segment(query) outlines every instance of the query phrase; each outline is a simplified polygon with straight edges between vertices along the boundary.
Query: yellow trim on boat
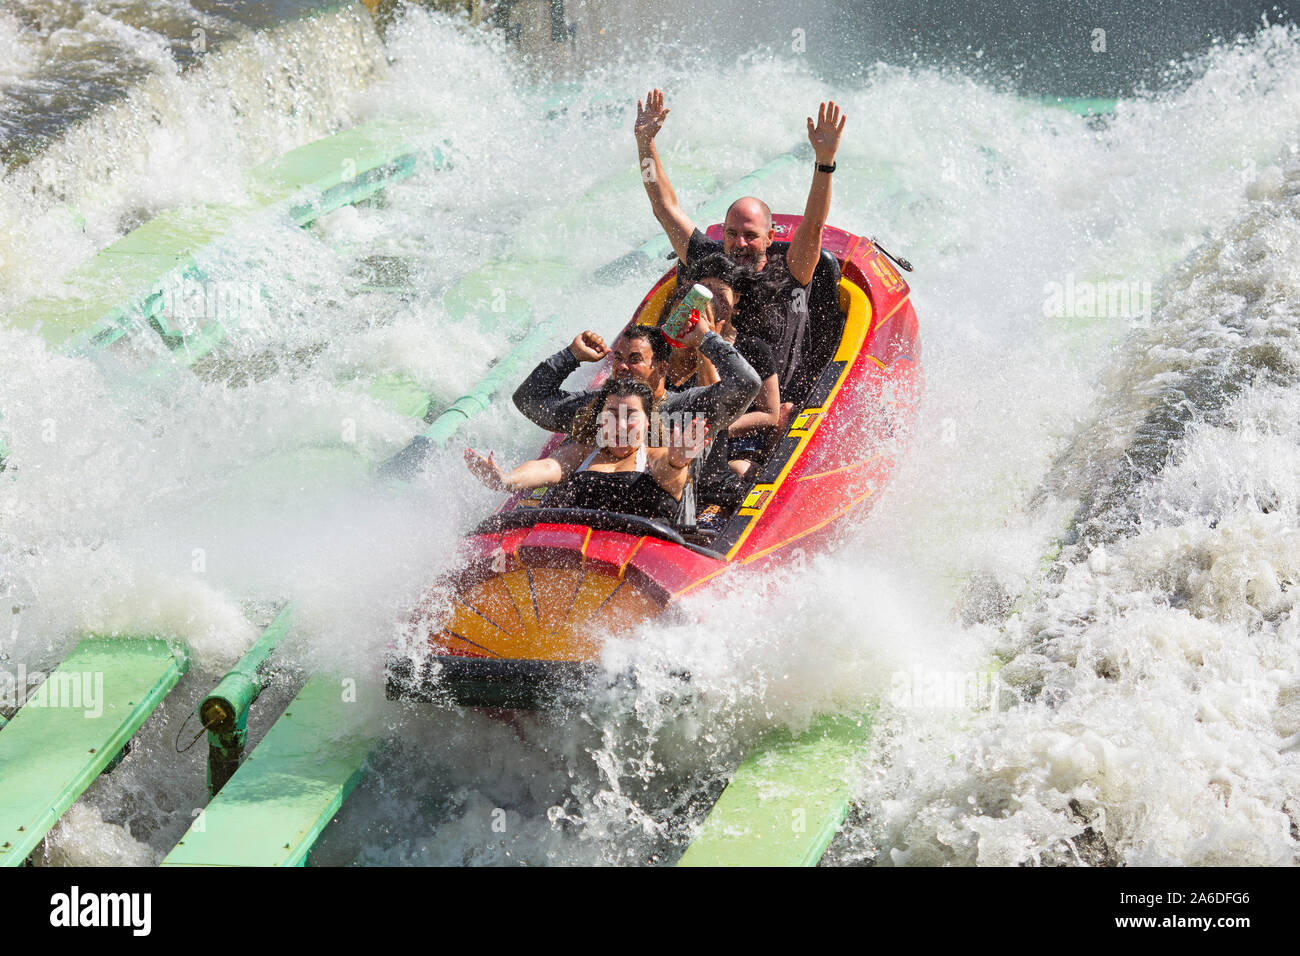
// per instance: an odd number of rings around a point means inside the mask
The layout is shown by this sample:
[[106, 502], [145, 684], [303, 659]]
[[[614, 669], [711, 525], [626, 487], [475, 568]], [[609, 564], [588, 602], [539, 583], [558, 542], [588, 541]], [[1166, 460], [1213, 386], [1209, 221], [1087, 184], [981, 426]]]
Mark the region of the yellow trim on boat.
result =
[[618, 573], [619, 580], [623, 579], [627, 567], [640, 549], [646, 540], [646, 537], [642, 536], [638, 541], [619, 568]]
[[655, 291], [638, 316], [637, 324], [643, 326], [659, 324], [659, 318], [668, 300], [676, 289], [676, 277], [672, 276], [661, 286]]
[[[801, 538], [820, 530], [850, 511], [873, 494], [871, 490], [851, 500], [847, 505], [814, 526], [803, 529], [798, 533], [761, 551], [747, 557], [738, 563], [744, 565], [757, 560]], [[715, 577], [730, 569], [733, 565], [727, 564], [694, 582], [674, 594], [674, 599], [702, 586]]]

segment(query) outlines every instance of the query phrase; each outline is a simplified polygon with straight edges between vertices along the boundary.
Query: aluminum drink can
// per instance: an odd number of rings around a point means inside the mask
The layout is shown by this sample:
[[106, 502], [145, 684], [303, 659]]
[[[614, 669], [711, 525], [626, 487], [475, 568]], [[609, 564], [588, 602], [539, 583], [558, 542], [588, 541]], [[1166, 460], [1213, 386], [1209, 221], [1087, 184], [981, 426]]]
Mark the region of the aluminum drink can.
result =
[[661, 331], [672, 346], [680, 348], [684, 347], [680, 339], [698, 322], [701, 312], [713, 300], [713, 293], [703, 285], [695, 284], [661, 326]]

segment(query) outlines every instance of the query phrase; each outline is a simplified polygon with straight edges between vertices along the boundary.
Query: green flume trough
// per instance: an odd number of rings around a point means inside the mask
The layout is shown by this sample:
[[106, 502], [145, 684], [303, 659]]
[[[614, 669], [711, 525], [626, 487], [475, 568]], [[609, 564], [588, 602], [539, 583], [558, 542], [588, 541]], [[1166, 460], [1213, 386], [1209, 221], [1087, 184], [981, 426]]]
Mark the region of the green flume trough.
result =
[[21, 866], [58, 819], [111, 763], [188, 668], [188, 656], [176, 646], [157, 638], [90, 637], [80, 643], [0, 732], [0, 866]]

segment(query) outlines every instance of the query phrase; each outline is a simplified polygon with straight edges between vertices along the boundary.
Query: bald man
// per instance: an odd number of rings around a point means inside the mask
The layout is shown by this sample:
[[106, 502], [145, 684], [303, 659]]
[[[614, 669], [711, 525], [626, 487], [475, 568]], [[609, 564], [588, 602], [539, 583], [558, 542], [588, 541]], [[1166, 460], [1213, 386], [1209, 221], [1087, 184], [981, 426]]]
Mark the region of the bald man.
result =
[[846, 119], [835, 102], [820, 103], [817, 122], [807, 118], [808, 137], [817, 158], [803, 219], [784, 254], [771, 247], [775, 237], [770, 208], [758, 198], [744, 197], [733, 203], [726, 213], [722, 243], [706, 238], [680, 206], [660, 160], [654, 139], [668, 114], [663, 93], [656, 89], [648, 93], [644, 106], [639, 100], [635, 132], [643, 183], [655, 214], [681, 261], [689, 266], [718, 249], [759, 273], [763, 279], [749, 295], [742, 295], [735, 323], [740, 330], [763, 338], [771, 347], [784, 394], [799, 364], [808, 317], [808, 290], [820, 257], [822, 233], [829, 211], [834, 160]]

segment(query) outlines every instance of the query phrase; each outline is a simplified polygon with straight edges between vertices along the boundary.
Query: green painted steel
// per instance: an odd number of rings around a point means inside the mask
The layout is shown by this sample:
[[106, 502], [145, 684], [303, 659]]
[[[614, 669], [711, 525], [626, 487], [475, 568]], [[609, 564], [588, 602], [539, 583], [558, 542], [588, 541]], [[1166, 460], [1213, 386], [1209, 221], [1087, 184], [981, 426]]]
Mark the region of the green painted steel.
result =
[[[199, 717], [206, 727], [220, 730], [246, 712], [263, 688], [264, 680], [261, 671], [280, 640], [289, 631], [292, 609], [290, 605], [281, 611], [254, 644], [206, 697], [200, 707]], [[229, 721], [218, 715], [204, 715], [209, 706], [220, 709], [229, 717]]]
[[430, 412], [434, 405], [429, 386], [421, 383], [403, 371], [375, 375], [364, 384], [366, 393], [396, 413], [413, 418], [425, 418]]
[[198, 708], [200, 722], [208, 732], [209, 753], [208, 768], [209, 796], [216, 795], [242, 763], [247, 734], [247, 721], [249, 709], [265, 687], [264, 668], [281, 639], [289, 630], [293, 607], [287, 605], [263, 632], [261, 636], [205, 698]]
[[420, 165], [441, 169], [448, 161], [437, 144], [421, 142], [414, 129], [392, 122], [373, 122], [306, 145], [249, 171], [246, 177], [247, 202], [223, 205], [202, 204], [164, 212], [107, 247], [68, 275], [65, 296], [36, 299], [23, 304], [7, 322], [14, 328], [39, 328], [50, 343], [72, 352], [100, 350], [143, 323], [152, 326], [185, 365], [205, 355], [223, 337], [225, 329], [215, 321], [191, 332], [165, 315], [166, 295], [186, 279], [204, 279], [196, 258], [204, 249], [220, 242], [233, 227], [257, 215], [284, 215], [301, 226], [334, 209], [367, 198], [387, 184], [410, 175]]
[[464, 423], [490, 406], [492, 397], [499, 389], [521, 377], [538, 353], [556, 334], [555, 320], [547, 320], [533, 327], [504, 358], [497, 362], [488, 374], [479, 381], [472, 390], [456, 400], [437, 416], [422, 436], [437, 445], [444, 445]]
[[504, 386], [517, 380], [524, 374], [537, 355], [557, 333], [554, 319], [535, 325], [470, 391], [456, 399], [434, 418], [425, 432], [414, 437], [403, 450], [376, 466], [376, 476], [386, 480], [405, 481], [415, 476], [434, 452], [443, 447], [466, 422], [489, 407], [495, 394]]
[[[168, 297], [184, 296], [185, 282], [203, 282], [205, 277], [197, 261], [203, 250], [221, 243], [233, 227], [254, 217], [284, 215], [301, 226], [334, 209], [366, 199], [390, 183], [408, 176], [418, 168], [440, 169], [449, 164], [445, 153], [420, 127], [380, 120], [302, 146], [247, 172], [245, 179], [248, 202], [223, 205], [202, 204], [163, 212], [92, 257], [66, 277], [63, 295], [29, 300], [5, 318], [7, 327], [39, 329], [49, 343], [72, 354], [98, 351], [133, 331], [149, 325], [158, 336], [161, 361], [148, 371], [148, 378], [159, 378], [201, 359], [227, 337], [226, 322], [208, 321], [195, 329], [166, 315]], [[393, 401], [400, 410], [423, 418], [431, 408], [427, 389], [418, 395], [413, 383], [401, 389], [380, 389], [379, 397]], [[0, 443], [0, 471], [7, 465], [10, 451]]]
[[349, 129], [291, 151], [249, 171], [250, 191], [263, 206], [283, 206], [298, 225], [305, 225], [327, 212], [363, 200], [393, 182], [411, 175], [418, 166], [440, 168], [447, 166], [447, 159], [440, 146], [428, 141], [429, 134], [409, 124], [390, 121], [377, 121]]
[[693, 841], [679, 861], [678, 866], [816, 866], [846, 815], [854, 792], [855, 774], [871, 732], [872, 714], [854, 716], [828, 716], [817, 719], [810, 729], [796, 736], [783, 729], [771, 732], [745, 757]]
[[0, 732], [0, 780], [4, 789], [0, 807], [0, 866], [21, 866], [58, 819], [111, 763], [186, 670], [189, 660], [183, 651], [158, 638], [89, 638], [81, 642]]
[[196, 819], [194, 824], [163, 862], [162, 866], [302, 866], [312, 846], [358, 781], [373, 741], [361, 731], [361, 707], [344, 699], [349, 696], [338, 678], [321, 674], [312, 677], [227, 784]]

